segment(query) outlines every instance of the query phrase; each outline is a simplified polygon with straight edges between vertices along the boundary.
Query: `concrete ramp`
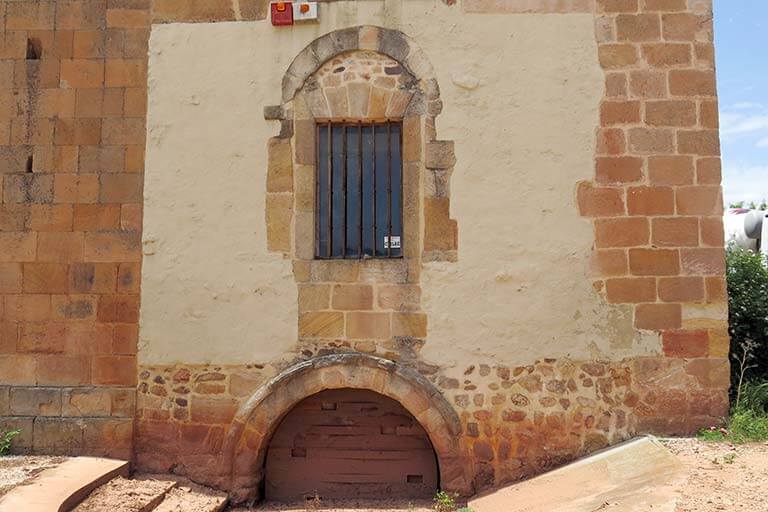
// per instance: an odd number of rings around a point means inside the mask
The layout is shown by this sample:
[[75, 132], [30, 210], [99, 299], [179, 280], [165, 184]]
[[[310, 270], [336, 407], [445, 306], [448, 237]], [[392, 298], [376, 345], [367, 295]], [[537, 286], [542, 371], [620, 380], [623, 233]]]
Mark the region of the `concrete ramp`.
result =
[[685, 477], [683, 464], [653, 437], [643, 437], [601, 451], [558, 469], [523, 482], [499, 489], [469, 501], [469, 507], [475, 512], [647, 512], [674, 512], [677, 500], [673, 485]]
[[91, 457], [74, 457], [53, 468], [46, 469], [28, 484], [17, 486], [0, 499], [0, 512], [65, 512], [70, 510], [93, 490], [119, 475], [127, 476], [129, 471], [128, 461]]

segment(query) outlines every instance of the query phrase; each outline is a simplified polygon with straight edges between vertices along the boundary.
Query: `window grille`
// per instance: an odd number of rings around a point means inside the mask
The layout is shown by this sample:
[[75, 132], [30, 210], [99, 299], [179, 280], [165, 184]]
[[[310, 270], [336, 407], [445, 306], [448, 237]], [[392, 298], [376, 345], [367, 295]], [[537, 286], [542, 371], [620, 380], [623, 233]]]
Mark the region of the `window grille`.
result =
[[316, 210], [316, 234], [315, 254], [318, 259], [400, 258], [402, 253], [402, 127], [400, 122], [381, 122], [317, 123]]

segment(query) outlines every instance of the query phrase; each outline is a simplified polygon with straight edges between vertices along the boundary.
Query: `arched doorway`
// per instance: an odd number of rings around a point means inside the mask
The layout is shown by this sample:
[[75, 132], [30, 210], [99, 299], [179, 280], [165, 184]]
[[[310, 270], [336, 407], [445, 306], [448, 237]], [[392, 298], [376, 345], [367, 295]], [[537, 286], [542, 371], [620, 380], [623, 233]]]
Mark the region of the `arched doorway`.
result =
[[342, 388], [322, 391], [302, 400], [286, 415], [277, 428], [269, 444], [265, 465], [265, 496], [268, 500], [283, 501], [298, 501], [317, 494], [323, 499], [430, 498], [438, 488], [437, 457], [426, 432], [416, 419], [397, 401], [369, 390]]
[[304, 399], [327, 390], [352, 388], [371, 391], [394, 400], [412, 415], [426, 432], [438, 459], [439, 480], [441, 489], [467, 496], [473, 494], [472, 471], [460, 420], [455, 410], [436, 387], [418, 372], [393, 361], [361, 353], [350, 352], [321, 356], [292, 365], [261, 386], [239, 409], [227, 433], [218, 463], [220, 471], [229, 473], [228, 488], [231, 500], [235, 503], [263, 498], [266, 458], [269, 445], [283, 419]]

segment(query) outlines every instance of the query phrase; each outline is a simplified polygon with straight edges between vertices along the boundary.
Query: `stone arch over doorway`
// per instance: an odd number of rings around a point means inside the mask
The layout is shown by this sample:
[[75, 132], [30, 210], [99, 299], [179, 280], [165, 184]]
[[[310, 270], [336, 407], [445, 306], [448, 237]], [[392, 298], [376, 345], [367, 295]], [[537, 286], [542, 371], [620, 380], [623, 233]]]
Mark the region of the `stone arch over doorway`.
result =
[[344, 353], [323, 356], [298, 363], [288, 368], [262, 386], [241, 406], [228, 432], [222, 451], [222, 463], [230, 468], [230, 495], [235, 502], [260, 498], [266, 453], [273, 434], [284, 417], [303, 399], [325, 390], [347, 388], [369, 390], [397, 401], [416, 419], [426, 432], [437, 457], [441, 488], [467, 495], [472, 493], [472, 482], [466, 449], [461, 437], [462, 427], [458, 415], [437, 388], [415, 371], [389, 360], [359, 353]]

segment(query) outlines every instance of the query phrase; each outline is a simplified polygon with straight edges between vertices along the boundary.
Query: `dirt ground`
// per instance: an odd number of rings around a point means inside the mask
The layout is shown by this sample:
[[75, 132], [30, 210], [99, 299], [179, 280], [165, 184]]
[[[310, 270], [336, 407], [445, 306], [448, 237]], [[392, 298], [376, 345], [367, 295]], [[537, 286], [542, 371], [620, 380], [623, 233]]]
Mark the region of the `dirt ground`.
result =
[[674, 439], [662, 441], [688, 468], [688, 476], [679, 486], [680, 499], [676, 512], [686, 512], [743, 511], [758, 512], [768, 512], [768, 443], [733, 445], [726, 443], [703, 442], [695, 439]]
[[31, 481], [38, 474], [46, 469], [54, 467], [66, 460], [66, 457], [34, 456], [4, 456], [0, 458], [0, 496], [2, 496], [15, 487]]
[[[688, 476], [678, 484], [677, 492], [680, 496], [676, 512], [709, 512], [730, 511], [768, 512], [768, 443], [733, 445], [726, 443], [705, 442], [689, 438], [677, 439], [666, 439], [662, 442], [688, 467]], [[410, 504], [396, 501], [386, 501], [375, 503], [368, 502], [322, 503], [315, 505], [285, 505], [266, 503], [253, 508], [242, 507], [229, 510], [240, 512], [252, 510], [256, 512], [310, 511], [347, 512], [382, 512], [386, 511], [421, 512], [432, 510], [430, 502], [414, 503]], [[510, 512], [515, 512], [514, 504], [510, 504]]]
[[226, 509], [230, 512], [244, 512], [248, 511], [261, 512], [287, 512], [291, 511], [298, 512], [326, 511], [339, 512], [395, 512], [399, 511], [412, 512], [432, 512], [432, 503], [428, 501], [406, 501], [394, 500], [360, 501], [335, 501], [331, 503], [320, 502], [316, 503], [309, 501], [305, 504], [300, 503], [296, 504], [264, 503], [252, 508], [246, 507], [237, 507]]
[[141, 512], [147, 510], [151, 510], [161, 502], [165, 493], [174, 485], [174, 481], [166, 480], [144, 479], [127, 479], [118, 476], [104, 485], [95, 490], [81, 503], [72, 512], [103, 512], [111, 510], [118, 510], [122, 512]]
[[[732, 511], [768, 512], [768, 443], [733, 445], [726, 443], [705, 442], [687, 439], [666, 439], [662, 441], [688, 468], [687, 477], [678, 484], [677, 491], [680, 497], [676, 512], [707, 512]], [[431, 510], [431, 502], [411, 502], [395, 500], [385, 500], [376, 502], [360, 501], [304, 503], [290, 505], [269, 503], [261, 504], [253, 508], [245, 507], [229, 508], [231, 512], [255, 511], [260, 512], [317, 511], [342, 512], [383, 512], [387, 511], [426, 512]], [[64, 461], [65, 457], [23, 456], [0, 457], [0, 497], [15, 486], [28, 482], [43, 470], [57, 465]], [[133, 499], [149, 491], [146, 481]], [[190, 511], [186, 503], [179, 510]], [[138, 492], [134, 487], [128, 494]], [[510, 512], [515, 510], [511, 505]]]

